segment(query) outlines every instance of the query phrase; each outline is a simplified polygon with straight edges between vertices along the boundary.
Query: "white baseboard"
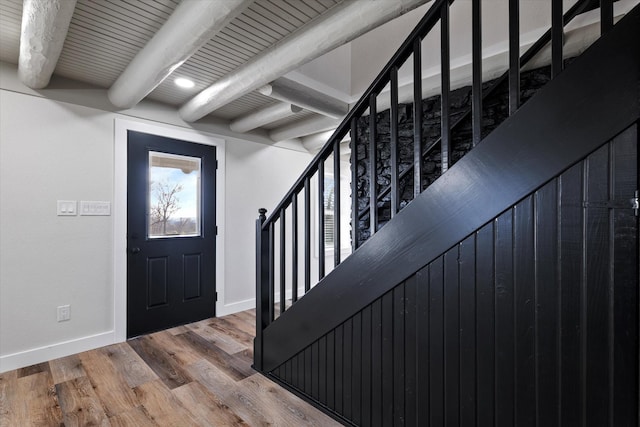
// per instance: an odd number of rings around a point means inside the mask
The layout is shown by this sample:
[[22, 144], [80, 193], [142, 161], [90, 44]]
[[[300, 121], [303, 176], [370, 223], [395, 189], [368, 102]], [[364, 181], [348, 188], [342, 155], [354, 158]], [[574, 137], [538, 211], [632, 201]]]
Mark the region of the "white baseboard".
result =
[[221, 304], [216, 306], [216, 317], [219, 317], [255, 308], [255, 298], [249, 299], [233, 303], [223, 305]]
[[0, 373], [33, 365], [97, 348], [116, 343], [114, 331], [107, 332], [90, 336], [59, 343], [7, 355], [0, 356]]

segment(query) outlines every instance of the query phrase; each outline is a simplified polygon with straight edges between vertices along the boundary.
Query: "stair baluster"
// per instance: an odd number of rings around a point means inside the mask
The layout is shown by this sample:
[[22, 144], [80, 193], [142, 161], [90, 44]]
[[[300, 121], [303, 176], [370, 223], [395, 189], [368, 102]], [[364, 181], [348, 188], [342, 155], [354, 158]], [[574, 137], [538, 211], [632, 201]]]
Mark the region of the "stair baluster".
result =
[[472, 5], [472, 148], [479, 144], [482, 137], [482, 116], [483, 112], [482, 101], [483, 97], [482, 82], [482, 47], [481, 0], [473, 0]]
[[333, 175], [334, 179], [333, 200], [333, 228], [334, 250], [334, 265], [336, 266], [340, 264], [341, 260], [341, 255], [340, 251], [341, 247], [340, 223], [340, 209], [341, 211], [340, 199], [340, 140], [335, 140], [333, 154]]

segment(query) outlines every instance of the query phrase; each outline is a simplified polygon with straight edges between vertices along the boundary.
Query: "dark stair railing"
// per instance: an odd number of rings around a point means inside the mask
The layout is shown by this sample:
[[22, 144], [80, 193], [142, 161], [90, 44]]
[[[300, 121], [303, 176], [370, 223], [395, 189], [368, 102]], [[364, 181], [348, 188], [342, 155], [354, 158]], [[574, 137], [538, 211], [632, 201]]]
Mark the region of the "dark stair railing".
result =
[[[497, 78], [486, 88], [482, 89], [480, 51], [481, 53], [480, 18], [481, 10], [474, 3], [472, 21], [473, 29], [472, 68], [473, 83], [472, 90], [472, 107], [465, 110], [452, 121], [449, 127], [449, 131], [445, 138], [450, 139], [450, 134], [472, 115], [472, 146], [476, 146], [480, 142], [482, 133], [482, 110], [483, 101], [496, 92], [500, 86], [506, 82], [510, 85], [509, 90], [510, 114], [516, 111], [513, 107], [520, 104], [519, 74], [512, 73], [511, 68]], [[556, 77], [562, 71], [564, 64], [562, 53], [563, 33], [562, 28], [576, 16], [594, 7], [594, 1], [578, 1], [562, 16], [562, 2], [553, 2], [552, 18], [553, 24], [519, 59], [519, 64], [515, 63], [516, 58], [509, 57], [515, 67], [524, 68], [551, 40], [552, 44], [552, 61], [551, 78]], [[438, 137], [427, 145], [422, 144], [421, 119], [422, 111], [420, 102], [413, 102], [414, 126], [414, 163], [398, 174], [397, 183], [413, 172], [413, 179], [414, 197], [421, 193], [425, 188], [421, 183], [422, 171], [422, 160], [442, 144], [442, 136]], [[378, 190], [376, 205], [380, 203], [392, 190], [392, 186], [388, 185]], [[361, 220], [371, 214], [371, 202], [367, 202], [359, 211], [357, 219]], [[420, 63], [418, 49], [414, 54], [414, 66]], [[518, 28], [509, 28], [515, 33], [513, 38], [517, 38]], [[419, 82], [414, 88], [415, 92], [421, 90]], [[510, 8], [517, 14], [517, 6]], [[442, 166], [442, 174], [448, 166]], [[450, 149], [450, 142], [445, 146]], [[447, 158], [452, 157], [447, 153]]]
[[[256, 223], [256, 336], [254, 344], [254, 368], [263, 371], [262, 348], [263, 331], [280, 315], [298, 300], [298, 278], [302, 275], [305, 294], [312, 288], [312, 269], [317, 268], [318, 283], [325, 277], [326, 269], [324, 184], [325, 180], [325, 164], [332, 156], [334, 196], [333, 215], [333, 267], [337, 267], [341, 262], [340, 146], [341, 141], [351, 132], [351, 251], [358, 250], [358, 223], [363, 216], [368, 215], [371, 235], [378, 231], [378, 202], [389, 193], [391, 201], [391, 219], [399, 210], [399, 181], [412, 172], [414, 181], [414, 197], [424, 191], [421, 181], [422, 160], [438, 145], [441, 151], [441, 174], [445, 173], [451, 164], [451, 131], [470, 115], [472, 120], [472, 146], [478, 145], [482, 138], [482, 101], [502, 83], [508, 81], [510, 115], [520, 107], [520, 69], [533, 58], [540, 50], [551, 42], [551, 78], [556, 77], [563, 70], [563, 48], [564, 26], [580, 13], [599, 7], [601, 12], [601, 32], [605, 33], [613, 27], [613, 0], [578, 0], [563, 16], [561, 0], [551, 0], [551, 28], [521, 57], [519, 53], [519, 0], [509, 0], [509, 70], [483, 91], [481, 57], [481, 0], [472, 0], [472, 106], [460, 117], [451, 123], [449, 95], [450, 91], [449, 9], [454, 0], [435, 0], [428, 11], [381, 72], [268, 218], [265, 209], [260, 209], [260, 216]], [[391, 142], [391, 183], [383, 189], [378, 189], [376, 167], [369, 167], [369, 203], [360, 210], [357, 196], [357, 121], [368, 112], [370, 129], [369, 158], [370, 165], [377, 164], [376, 137], [377, 96], [390, 85]], [[422, 92], [421, 45], [424, 38], [439, 22], [441, 30], [441, 130], [439, 137], [427, 146], [423, 146], [422, 123]], [[413, 80], [414, 160], [411, 168], [398, 172], [398, 69], [413, 56]], [[312, 264], [312, 187], [316, 192], [316, 222], [315, 227], [318, 258], [317, 265]], [[302, 221], [303, 239], [301, 246], [298, 227]], [[279, 236], [279, 246], [276, 252], [276, 232]], [[303, 198], [302, 209], [298, 206], [299, 197]], [[299, 271], [301, 257], [303, 273]], [[280, 291], [276, 302], [276, 289]], [[278, 267], [276, 284], [276, 259]]]

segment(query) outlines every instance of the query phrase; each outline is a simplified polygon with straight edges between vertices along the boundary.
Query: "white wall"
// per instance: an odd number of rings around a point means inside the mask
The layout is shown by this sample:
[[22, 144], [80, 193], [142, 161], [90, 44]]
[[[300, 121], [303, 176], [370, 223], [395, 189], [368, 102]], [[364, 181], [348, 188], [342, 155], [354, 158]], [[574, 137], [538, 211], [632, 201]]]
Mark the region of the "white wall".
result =
[[286, 77], [320, 91], [341, 101], [348, 103], [355, 101], [351, 95], [351, 43], [347, 43], [310, 62], [287, 74]]
[[[56, 200], [112, 200], [113, 189], [113, 114], [2, 90], [0, 94], [0, 356], [107, 333], [102, 339], [108, 340], [113, 326], [112, 227], [111, 217], [90, 217], [86, 216], [56, 217]], [[71, 303], [71, 321], [58, 323], [56, 319], [56, 306]]]
[[[5, 67], [0, 75], [0, 372], [85, 350], [114, 342], [114, 216], [89, 216], [57, 217], [55, 200], [114, 200], [114, 124], [116, 117], [129, 119], [136, 114], [130, 111], [126, 115], [42, 97], [43, 94], [70, 99], [77, 97], [70, 90], [56, 89], [57, 93], [16, 90], [14, 78]], [[254, 225], [258, 207], [273, 208], [311, 159], [309, 153], [230, 138], [226, 136], [226, 199], [218, 202], [225, 210], [225, 266], [224, 295], [221, 312], [229, 312], [253, 306], [255, 279]], [[71, 321], [56, 322], [56, 306], [71, 303]], [[147, 105], [143, 105], [144, 117], [167, 123], [168, 110], [157, 114]]]
[[[353, 95], [362, 94], [431, 6], [429, 3], [379, 27], [352, 42], [351, 88]], [[505, 69], [508, 63], [508, 9], [505, 1], [482, 1], [482, 35], [484, 71], [487, 78], [493, 78], [496, 73]], [[471, 31], [471, 1], [455, 1], [450, 8], [450, 52], [452, 69], [467, 67], [470, 63], [472, 46]], [[539, 38], [550, 25], [551, 15], [550, 2], [542, 2], [538, 0], [520, 0], [520, 45], [522, 52]], [[422, 42], [422, 61], [423, 79], [433, 75], [440, 76], [440, 24], [438, 23]], [[399, 71], [399, 81], [401, 86], [412, 82], [412, 58]], [[461, 77], [466, 84], [471, 71], [466, 69]], [[564, 7], [566, 11], [576, 0], [564, 0]], [[436, 78], [435, 85], [440, 85]]]
[[[235, 268], [227, 269], [227, 280], [229, 284], [250, 282], [252, 287], [255, 283], [255, 222], [258, 217], [258, 208], [268, 208], [267, 216], [269, 215], [312, 159], [311, 155], [288, 150], [277, 150], [267, 146], [260, 146], [254, 143], [239, 143], [233, 144], [233, 150], [229, 149], [227, 155], [227, 180], [234, 183], [235, 196], [227, 195], [227, 230], [232, 231], [232, 235], [227, 235], [227, 241], [234, 240], [228, 243], [227, 257], [247, 250], [251, 252], [238, 258]], [[233, 301], [251, 300], [254, 306], [255, 288], [243, 286], [229, 286], [227, 298]]]

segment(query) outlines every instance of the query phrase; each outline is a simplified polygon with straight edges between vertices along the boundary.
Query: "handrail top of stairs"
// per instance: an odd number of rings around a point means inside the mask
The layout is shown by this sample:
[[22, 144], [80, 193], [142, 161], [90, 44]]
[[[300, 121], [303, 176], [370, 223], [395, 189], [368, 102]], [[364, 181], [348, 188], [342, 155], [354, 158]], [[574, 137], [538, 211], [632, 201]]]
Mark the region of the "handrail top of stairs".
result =
[[[334, 143], [343, 139], [350, 130], [352, 120], [362, 115], [369, 107], [369, 100], [371, 96], [380, 92], [389, 82], [389, 74], [393, 68], [398, 68], [400, 64], [407, 60], [413, 51], [413, 45], [416, 40], [424, 38], [440, 20], [442, 7], [446, 4], [451, 5], [456, 0], [435, 0], [427, 12], [408, 36], [382, 70], [345, 117], [328, 140], [304, 170], [300, 176], [263, 223], [263, 229], [267, 228], [269, 224], [274, 222], [279, 218], [281, 210], [289, 205], [293, 197], [302, 190], [308, 177], [312, 176], [321, 161], [325, 161], [331, 154]], [[565, 18], [571, 19], [577, 15], [597, 5], [598, 0], [577, 0], [565, 14]], [[549, 39], [551, 30], [549, 30], [524, 53], [521, 60], [523, 64], [531, 60], [548, 41], [543, 42], [543, 39]]]
[[400, 63], [406, 61], [413, 51], [413, 44], [415, 40], [424, 38], [440, 19], [441, 8], [445, 3], [451, 4], [456, 0], [435, 0], [427, 12], [412, 31], [365, 92], [345, 117], [326, 143], [316, 155], [281, 201], [263, 223], [263, 229], [279, 218], [281, 208], [286, 208], [293, 196], [301, 191], [307, 178], [317, 169], [317, 165], [331, 154], [334, 142], [343, 138], [350, 129], [351, 120], [363, 114], [369, 106], [369, 97], [380, 92], [387, 85], [389, 72]]

